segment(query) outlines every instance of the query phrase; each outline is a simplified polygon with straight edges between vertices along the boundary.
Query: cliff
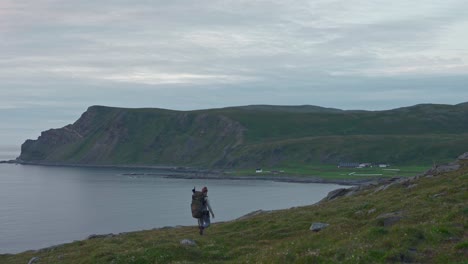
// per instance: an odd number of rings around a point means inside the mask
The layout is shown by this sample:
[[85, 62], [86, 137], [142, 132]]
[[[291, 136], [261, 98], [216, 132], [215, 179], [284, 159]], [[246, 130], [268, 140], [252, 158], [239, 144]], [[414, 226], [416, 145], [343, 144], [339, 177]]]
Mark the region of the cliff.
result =
[[59, 129], [51, 129], [42, 133], [37, 140], [27, 140], [22, 146], [19, 161], [41, 163], [55, 163], [105, 165], [195, 166], [209, 168], [233, 168], [315, 164], [335, 164], [342, 161], [406, 164], [429, 164], [451, 160], [468, 147], [468, 103], [456, 105], [438, 105], [428, 104], [385, 111], [350, 111], [312, 106], [251, 106], [191, 111], [178, 111], [148, 108], [134, 109], [92, 106], [74, 123]]
[[244, 129], [239, 123], [223, 116], [156, 109], [129, 109], [92, 106], [74, 124], [58, 129], [53, 129], [43, 132], [37, 140], [27, 140], [22, 146], [20, 160], [28, 161], [61, 162], [76, 164], [184, 164], [195, 164], [202, 160], [213, 160], [215, 155], [220, 158], [231, 149], [242, 143]]

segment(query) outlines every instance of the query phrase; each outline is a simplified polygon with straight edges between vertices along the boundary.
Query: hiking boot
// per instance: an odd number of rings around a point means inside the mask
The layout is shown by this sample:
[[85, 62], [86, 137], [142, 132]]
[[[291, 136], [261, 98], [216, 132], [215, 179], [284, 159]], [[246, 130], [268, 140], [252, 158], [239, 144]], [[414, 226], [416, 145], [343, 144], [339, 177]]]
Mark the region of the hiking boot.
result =
[[199, 228], [199, 234], [202, 235], [203, 235], [203, 229], [204, 229], [201, 225]]

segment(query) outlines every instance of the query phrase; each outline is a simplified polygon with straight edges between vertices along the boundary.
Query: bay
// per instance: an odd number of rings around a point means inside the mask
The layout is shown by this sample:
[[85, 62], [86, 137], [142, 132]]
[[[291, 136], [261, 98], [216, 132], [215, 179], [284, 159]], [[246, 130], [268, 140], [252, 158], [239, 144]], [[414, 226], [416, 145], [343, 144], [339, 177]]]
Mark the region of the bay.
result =
[[125, 169], [35, 166], [31, 165], [0, 164], [0, 253], [16, 253], [28, 250], [33, 250], [78, 240], [86, 239], [89, 235], [127, 232], [180, 225], [195, 226], [197, 221], [191, 217], [190, 207], [191, 191], [194, 186], [199, 189], [206, 185], [209, 190], [208, 195], [215, 214], [214, 223], [232, 220], [256, 210], [273, 210], [313, 204], [326, 196], [330, 191], [341, 187], [335, 184], [291, 183], [257, 180], [235, 180], [179, 179], [164, 177], [164, 172], [154, 176], [154, 170], [138, 171], [138, 175], [129, 175], [132, 171]]

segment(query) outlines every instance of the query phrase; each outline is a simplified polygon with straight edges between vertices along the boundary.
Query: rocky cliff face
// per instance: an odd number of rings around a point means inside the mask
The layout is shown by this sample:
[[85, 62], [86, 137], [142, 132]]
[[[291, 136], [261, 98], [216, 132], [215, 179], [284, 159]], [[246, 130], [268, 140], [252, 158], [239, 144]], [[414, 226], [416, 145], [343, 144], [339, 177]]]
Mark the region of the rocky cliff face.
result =
[[37, 140], [32, 140], [28, 139], [21, 147], [21, 156], [18, 158], [21, 160], [36, 161], [43, 160], [47, 160], [55, 149], [59, 148], [64, 145], [67, 145], [72, 143], [77, 142], [83, 137], [74, 130], [72, 125], [68, 125], [63, 128], [59, 129], [51, 129], [41, 133], [41, 134]]
[[214, 164], [225, 157], [232, 149], [243, 142], [243, 133], [245, 129], [238, 123], [224, 116], [201, 113], [146, 109], [127, 109], [92, 106], [74, 124], [58, 129], [53, 129], [43, 132], [37, 140], [28, 140], [23, 144], [19, 160], [31, 162], [54, 162], [84, 164], [143, 164], [147, 165], [156, 164], [201, 164], [211, 159]]

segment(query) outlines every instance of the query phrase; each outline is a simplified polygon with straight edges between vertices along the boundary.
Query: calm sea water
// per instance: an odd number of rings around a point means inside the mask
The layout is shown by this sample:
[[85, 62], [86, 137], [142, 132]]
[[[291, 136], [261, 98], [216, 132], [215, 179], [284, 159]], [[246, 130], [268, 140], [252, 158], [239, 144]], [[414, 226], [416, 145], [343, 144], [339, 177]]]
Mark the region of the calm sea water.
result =
[[330, 191], [341, 186], [333, 184], [310, 184], [282, 183], [269, 181], [223, 180], [200, 180], [174, 179], [151, 175], [125, 175], [129, 170], [84, 168], [53, 167], [0, 164], [0, 253], [16, 253], [32, 249], [37, 249], [63, 243], [85, 239], [92, 234], [118, 233], [178, 225], [196, 225], [196, 221], [192, 218], [190, 212], [191, 190], [195, 185], [199, 189], [206, 185], [209, 190], [209, 196], [215, 215], [214, 222], [232, 220], [255, 210], [264, 210], [281, 209], [312, 204], [320, 200]]

